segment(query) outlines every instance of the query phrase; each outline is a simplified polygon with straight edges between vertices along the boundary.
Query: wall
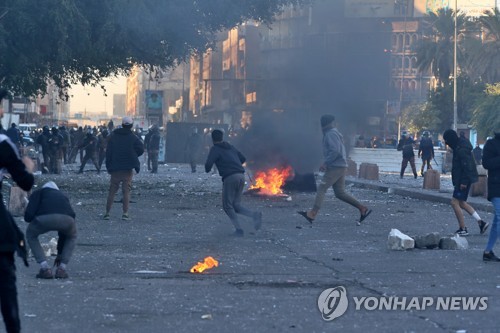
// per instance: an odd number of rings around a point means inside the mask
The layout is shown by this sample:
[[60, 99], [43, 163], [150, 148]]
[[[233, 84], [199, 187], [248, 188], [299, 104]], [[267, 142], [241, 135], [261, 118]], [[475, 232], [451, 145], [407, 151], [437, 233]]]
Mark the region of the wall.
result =
[[[357, 163], [358, 170], [361, 163], [370, 163], [377, 164], [380, 172], [400, 172], [402, 157], [402, 152], [395, 149], [385, 149], [363, 148], [353, 148], [350, 152], [349, 156], [353, 161]], [[433, 168], [441, 172], [444, 158], [445, 151], [435, 149], [435, 159], [439, 166], [437, 167], [434, 161], [430, 162]], [[418, 174], [420, 172], [421, 164], [421, 159], [417, 157], [418, 150], [415, 150], [415, 162]], [[411, 175], [411, 168], [408, 163], [405, 174], [410, 173]]]

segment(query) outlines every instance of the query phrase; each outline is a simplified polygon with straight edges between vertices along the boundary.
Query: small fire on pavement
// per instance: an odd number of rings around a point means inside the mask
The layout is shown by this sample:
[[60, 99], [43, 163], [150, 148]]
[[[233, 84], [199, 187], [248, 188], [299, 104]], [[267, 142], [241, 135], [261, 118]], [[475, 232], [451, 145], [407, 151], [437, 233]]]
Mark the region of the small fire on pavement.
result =
[[255, 173], [255, 178], [252, 185], [249, 187], [249, 191], [254, 191], [260, 194], [265, 195], [274, 196], [283, 194], [282, 188], [284, 185], [286, 180], [293, 176], [293, 169], [289, 166], [282, 168], [274, 168], [264, 171], [259, 171]]
[[209, 257], [204, 258], [204, 262], [199, 262], [190, 269], [191, 274], [192, 273], [201, 273], [206, 270], [214, 267], [218, 267], [219, 262], [211, 256], [207, 256]]

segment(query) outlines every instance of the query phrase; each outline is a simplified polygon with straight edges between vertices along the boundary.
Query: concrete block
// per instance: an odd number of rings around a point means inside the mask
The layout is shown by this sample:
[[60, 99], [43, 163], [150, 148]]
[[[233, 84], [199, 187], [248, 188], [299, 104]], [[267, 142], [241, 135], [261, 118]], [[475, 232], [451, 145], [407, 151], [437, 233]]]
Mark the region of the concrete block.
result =
[[415, 244], [415, 248], [424, 249], [433, 249], [438, 247], [441, 238], [439, 234], [440, 233], [434, 232], [426, 235], [418, 236], [414, 237]]
[[426, 189], [434, 189], [439, 190], [440, 188], [440, 175], [439, 171], [435, 170], [427, 170], [424, 175], [423, 188]]
[[445, 250], [465, 250], [469, 248], [468, 242], [466, 238], [456, 235], [452, 237], [446, 237], [442, 238], [439, 242], [439, 248]]
[[415, 244], [414, 240], [410, 237], [408, 235], [404, 234], [397, 229], [391, 229], [390, 233], [389, 234], [387, 244], [389, 249], [392, 250], [400, 250], [404, 251], [405, 250], [414, 248]]
[[369, 163], [361, 163], [359, 170], [359, 178], [361, 178], [369, 180], [379, 180], [379, 169], [377, 164]]
[[488, 193], [487, 184], [487, 176], [483, 175], [479, 175], [478, 180], [477, 182], [472, 184], [470, 191], [470, 195], [473, 197], [480, 196], [487, 197], [487, 191]]
[[357, 164], [353, 160], [349, 159], [347, 161], [348, 166], [347, 171], [347, 175], [350, 176], [357, 176]]

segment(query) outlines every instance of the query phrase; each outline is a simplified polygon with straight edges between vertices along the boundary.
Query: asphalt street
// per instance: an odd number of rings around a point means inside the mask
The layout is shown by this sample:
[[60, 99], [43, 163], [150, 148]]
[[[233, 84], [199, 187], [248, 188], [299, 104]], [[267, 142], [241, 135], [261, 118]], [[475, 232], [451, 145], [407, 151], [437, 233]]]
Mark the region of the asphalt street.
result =
[[[395, 175], [384, 175], [379, 182], [349, 178], [348, 191], [374, 211], [361, 226], [355, 226], [360, 214], [355, 209], [335, 199], [332, 190], [328, 192], [323, 208], [312, 226], [295, 211], [311, 208], [315, 193], [291, 193], [289, 198], [245, 195], [244, 204], [250, 208], [261, 210], [264, 216], [262, 230], [255, 232], [251, 221], [242, 219], [246, 232], [243, 238], [232, 237], [232, 227], [221, 206], [221, 180], [217, 174], [191, 173], [188, 165], [161, 165], [157, 175], [142, 172], [135, 177], [129, 221], [121, 221], [121, 203], [114, 203], [110, 221], [102, 220], [110, 175], [89, 170], [82, 175], [75, 175], [76, 167], [66, 169], [63, 175], [37, 177], [37, 185], [53, 179], [69, 197], [77, 214], [78, 240], [74, 255], [68, 267], [69, 280], [39, 280], [34, 278], [39, 268], [32, 257], [28, 269], [18, 260], [18, 289], [23, 332], [404, 332], [496, 332], [500, 330], [496, 316], [500, 310], [500, 264], [482, 262], [482, 254], [488, 235], [481, 235], [472, 217], [465, 217], [470, 233], [468, 251], [427, 250], [391, 251], [387, 249], [387, 236], [393, 227], [411, 236], [437, 232], [446, 237], [457, 229], [457, 223], [448, 201], [451, 196], [449, 177], [443, 176], [441, 191], [421, 190], [422, 178], [401, 180]], [[425, 309], [370, 310], [366, 308], [357, 309], [354, 298], [369, 297], [373, 299], [392, 297], [429, 297], [436, 303], [439, 297], [487, 297], [487, 308], [482, 310], [445, 310], [430, 306]], [[324, 320], [318, 306], [318, 297], [326, 288], [345, 287], [349, 304], [344, 315], [330, 321]], [[220, 261], [219, 266], [199, 274], [190, 273], [188, 269], [208, 255]], [[488, 209], [489, 203], [483, 198], [472, 198], [478, 209]], [[491, 212], [479, 210], [484, 220], [492, 221]], [[57, 235], [53, 232], [41, 238], [44, 243]]]

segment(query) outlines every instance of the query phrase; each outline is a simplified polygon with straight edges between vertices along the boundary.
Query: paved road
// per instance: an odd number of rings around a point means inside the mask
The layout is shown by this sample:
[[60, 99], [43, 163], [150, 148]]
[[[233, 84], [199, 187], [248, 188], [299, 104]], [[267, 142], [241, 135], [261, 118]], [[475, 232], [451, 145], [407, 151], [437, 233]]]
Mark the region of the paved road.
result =
[[[135, 178], [131, 210], [132, 221], [120, 221], [120, 204], [114, 204], [111, 221], [101, 221], [109, 176], [86, 172], [82, 175], [67, 174], [53, 178], [70, 197], [76, 211], [79, 237], [75, 254], [69, 267], [70, 279], [63, 281], [34, 279], [38, 268], [32, 257], [30, 268], [23, 268], [18, 261], [18, 287], [24, 332], [394, 332], [499, 332], [496, 315], [500, 309], [500, 265], [482, 263], [480, 256], [488, 238], [480, 235], [471, 218], [466, 219], [472, 235], [468, 237], [470, 248], [464, 251], [425, 250], [389, 251], [385, 244], [391, 227], [413, 236], [436, 231], [445, 236], [458, 228], [449, 204], [352, 186], [348, 190], [375, 211], [362, 226], [355, 226], [358, 214], [353, 208], [334, 199], [331, 191], [316, 221], [312, 226], [294, 212], [312, 205], [314, 194], [304, 193], [292, 194], [292, 199], [245, 196], [247, 207], [263, 210], [264, 216], [263, 229], [255, 234], [250, 223], [245, 224], [247, 235], [243, 238], [231, 237], [231, 225], [222, 211], [220, 200], [220, 177], [209, 174], [191, 174], [188, 166], [170, 165], [161, 167], [158, 175], [142, 173]], [[406, 311], [356, 310], [353, 297], [417, 297], [488, 296], [486, 311], [440, 311], [433, 309]], [[326, 288], [346, 287], [349, 303], [348, 312], [332, 321], [323, 320], [317, 304], [318, 297]], [[198, 275], [188, 273], [191, 266], [209, 254], [221, 262], [219, 267]], [[420, 179], [411, 184], [399, 183], [401, 187], [418, 191]], [[397, 187], [395, 178], [387, 175], [385, 182]], [[481, 212], [484, 219], [491, 221], [491, 213]], [[44, 175], [37, 183], [50, 179]], [[43, 239], [48, 241], [54, 234]]]

